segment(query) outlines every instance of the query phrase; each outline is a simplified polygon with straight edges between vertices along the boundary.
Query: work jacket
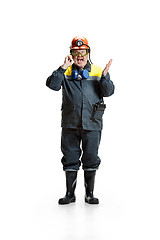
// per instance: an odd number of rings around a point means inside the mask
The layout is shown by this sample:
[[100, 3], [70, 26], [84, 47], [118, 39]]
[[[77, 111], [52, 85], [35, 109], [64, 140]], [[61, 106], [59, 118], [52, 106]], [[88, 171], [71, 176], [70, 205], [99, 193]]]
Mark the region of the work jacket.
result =
[[46, 85], [51, 89], [57, 91], [62, 88], [62, 117], [61, 126], [64, 128], [76, 128], [88, 130], [93, 130], [100, 131], [102, 128], [102, 117], [104, 112], [105, 106], [103, 102], [103, 97], [107, 97], [111, 96], [114, 92], [114, 87], [113, 83], [110, 79], [109, 72], [106, 76], [102, 76], [102, 69], [98, 66], [89, 63], [89, 60], [84, 68], [89, 72], [89, 76], [87, 79], [77, 80], [78, 79], [72, 80], [72, 70], [76, 69], [79, 73], [80, 69], [74, 63], [66, 70], [61, 67], [54, 71], [51, 76], [47, 78]]

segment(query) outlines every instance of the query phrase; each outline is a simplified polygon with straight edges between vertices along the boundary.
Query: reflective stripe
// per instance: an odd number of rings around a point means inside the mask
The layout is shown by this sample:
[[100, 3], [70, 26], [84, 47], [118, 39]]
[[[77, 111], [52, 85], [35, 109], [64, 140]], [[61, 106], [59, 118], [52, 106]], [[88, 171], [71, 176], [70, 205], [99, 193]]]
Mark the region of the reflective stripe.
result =
[[[81, 79], [84, 80], [94, 80], [98, 81], [102, 78], [101, 77], [95, 76], [89, 76], [89, 78], [85, 79]], [[73, 80], [71, 76], [64, 75], [66, 76], [64, 77], [68, 80], [78, 81], [80, 80]]]

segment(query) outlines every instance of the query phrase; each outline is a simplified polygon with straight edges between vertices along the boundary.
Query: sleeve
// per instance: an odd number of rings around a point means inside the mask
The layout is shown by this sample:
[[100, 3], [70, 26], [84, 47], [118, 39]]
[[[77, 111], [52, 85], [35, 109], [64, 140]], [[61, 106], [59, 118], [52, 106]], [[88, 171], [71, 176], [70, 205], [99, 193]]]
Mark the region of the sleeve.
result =
[[53, 72], [51, 76], [48, 77], [46, 82], [46, 86], [53, 90], [58, 91], [61, 89], [61, 86], [64, 79], [64, 74], [66, 70], [61, 67], [58, 68], [58, 69]]
[[100, 84], [101, 94], [102, 92], [103, 97], [108, 97], [112, 95], [113, 93], [114, 95], [114, 90], [115, 88], [113, 83], [110, 79], [110, 76], [108, 72], [106, 75], [101, 77]]

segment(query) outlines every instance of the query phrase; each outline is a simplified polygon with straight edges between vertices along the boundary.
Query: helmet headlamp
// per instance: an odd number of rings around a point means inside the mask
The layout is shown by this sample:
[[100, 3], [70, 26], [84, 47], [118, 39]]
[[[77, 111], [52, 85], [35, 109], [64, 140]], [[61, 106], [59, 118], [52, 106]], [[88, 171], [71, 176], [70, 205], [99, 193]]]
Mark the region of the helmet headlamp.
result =
[[80, 39], [76, 41], [76, 45], [79, 47], [83, 45], [84, 45], [83, 41]]

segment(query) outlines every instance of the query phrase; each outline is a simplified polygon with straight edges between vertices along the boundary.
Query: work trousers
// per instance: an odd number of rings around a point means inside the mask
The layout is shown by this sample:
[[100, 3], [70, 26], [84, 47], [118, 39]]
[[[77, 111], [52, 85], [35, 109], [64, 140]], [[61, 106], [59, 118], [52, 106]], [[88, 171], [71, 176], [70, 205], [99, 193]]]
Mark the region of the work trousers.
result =
[[92, 131], [80, 129], [62, 128], [61, 141], [61, 148], [63, 155], [61, 162], [62, 162], [64, 171], [77, 171], [81, 165], [82, 162], [82, 166], [83, 170], [91, 171], [96, 170], [97, 170], [99, 166], [101, 161], [99, 157], [98, 156], [98, 150], [101, 138], [101, 131]]

